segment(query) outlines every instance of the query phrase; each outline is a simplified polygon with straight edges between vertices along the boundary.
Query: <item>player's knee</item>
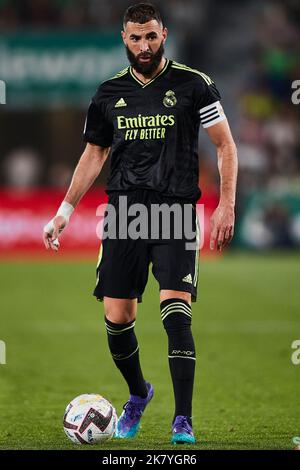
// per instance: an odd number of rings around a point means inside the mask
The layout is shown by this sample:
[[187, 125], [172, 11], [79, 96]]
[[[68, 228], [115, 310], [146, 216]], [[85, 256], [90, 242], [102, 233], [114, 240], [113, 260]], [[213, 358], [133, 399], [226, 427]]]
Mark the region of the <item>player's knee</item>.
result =
[[191, 305], [191, 293], [182, 291], [178, 291], [172, 290], [162, 289], [160, 292], [160, 301], [161, 303], [167, 300], [171, 300], [175, 298], [178, 299], [184, 300], [186, 302], [190, 305]]
[[123, 324], [128, 323], [134, 320], [136, 316], [137, 305], [135, 300], [127, 299], [116, 299], [104, 297], [104, 303], [105, 317], [111, 322], [117, 324]]
[[132, 312], [124, 311], [120, 311], [116, 312], [112, 311], [108, 310], [110, 311], [105, 311], [105, 317], [111, 322], [117, 324], [124, 324], [129, 323], [135, 319], [135, 316], [130, 313]]

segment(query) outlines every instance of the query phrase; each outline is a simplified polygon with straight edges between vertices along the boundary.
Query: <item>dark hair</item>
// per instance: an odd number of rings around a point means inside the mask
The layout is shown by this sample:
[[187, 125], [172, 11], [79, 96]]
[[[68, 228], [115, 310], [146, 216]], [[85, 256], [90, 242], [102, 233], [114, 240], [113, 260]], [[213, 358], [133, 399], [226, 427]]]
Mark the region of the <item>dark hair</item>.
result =
[[139, 3], [128, 7], [124, 15], [123, 22], [123, 26], [126, 26], [127, 22], [131, 21], [131, 22], [143, 24], [147, 22], [155, 19], [158, 23], [163, 24], [162, 19], [160, 13], [157, 8], [153, 4], [149, 3]]

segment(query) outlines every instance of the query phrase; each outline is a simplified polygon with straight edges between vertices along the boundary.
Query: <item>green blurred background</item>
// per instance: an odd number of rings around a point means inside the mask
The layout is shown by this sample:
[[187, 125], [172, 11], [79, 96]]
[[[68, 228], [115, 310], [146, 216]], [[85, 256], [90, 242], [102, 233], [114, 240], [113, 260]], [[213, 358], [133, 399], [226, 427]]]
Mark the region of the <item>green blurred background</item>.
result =
[[[291, 363], [291, 345], [299, 332], [299, 296], [300, 256], [256, 255], [234, 254], [213, 262], [202, 260], [200, 271], [199, 301], [193, 306], [193, 328], [198, 359], [197, 363], [193, 414], [194, 426], [198, 441], [196, 449], [292, 449], [292, 437], [299, 434], [299, 381], [300, 367]], [[0, 366], [0, 410], [1, 416], [0, 449], [63, 449], [78, 448], [65, 437], [62, 427], [62, 416], [67, 403], [74, 397], [82, 393], [97, 392], [110, 399], [120, 414], [128, 393], [108, 352], [103, 319], [103, 307], [88, 294], [94, 282], [92, 263], [83, 261], [78, 263], [71, 262], [4, 263], [0, 273], [0, 280], [3, 291], [1, 298], [1, 331], [7, 343], [7, 364]], [[170, 424], [173, 414], [172, 388], [168, 368], [166, 336], [160, 321], [158, 287], [152, 276], [138, 313], [137, 332], [145, 377], [155, 385], [155, 396], [144, 417], [141, 431], [134, 441], [112, 441], [97, 448], [114, 449], [170, 449]]]

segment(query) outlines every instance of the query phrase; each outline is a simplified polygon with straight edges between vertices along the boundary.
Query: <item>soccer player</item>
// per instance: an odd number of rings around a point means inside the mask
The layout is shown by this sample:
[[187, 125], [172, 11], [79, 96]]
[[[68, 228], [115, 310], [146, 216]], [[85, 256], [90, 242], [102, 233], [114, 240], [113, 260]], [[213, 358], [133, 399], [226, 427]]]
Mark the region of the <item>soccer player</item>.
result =
[[[128, 8], [124, 16], [122, 36], [130, 66], [100, 85], [89, 106], [84, 132], [86, 147], [75, 170], [71, 184], [57, 214], [44, 228], [44, 241], [46, 248], [59, 249], [56, 240], [68, 223], [73, 210], [99, 174], [109, 154], [111, 159], [111, 168], [107, 186], [109, 202], [116, 210], [116, 225], [121, 224], [122, 213], [121, 196], [126, 198], [128, 208], [141, 203], [149, 212], [155, 203], [170, 208], [175, 204], [192, 208], [193, 218], [190, 224], [195, 232], [196, 222], [195, 204], [201, 194], [198, 185], [198, 134], [200, 123], [216, 147], [220, 177], [220, 201], [211, 219], [211, 232], [210, 247], [221, 250], [233, 237], [237, 165], [236, 148], [220, 100], [220, 95], [213, 80], [204, 73], [166, 58], [164, 48], [168, 32], [156, 7], [147, 3], [140, 3]], [[159, 284], [161, 317], [168, 337], [168, 357], [174, 392], [175, 410], [172, 425], [172, 443], [195, 443], [192, 425], [192, 400], [196, 354], [191, 328], [191, 302], [196, 300], [199, 249], [187, 249], [187, 237], [176, 238], [173, 225], [169, 239], [163, 238], [160, 231], [158, 238], [105, 237], [102, 242], [97, 270], [97, 284], [93, 295], [104, 301], [105, 321], [110, 351], [113, 359], [128, 385], [130, 396], [117, 423], [116, 438], [133, 438], [137, 433], [142, 415], [154, 393], [153, 386], [144, 379], [140, 363], [138, 342], [134, 331], [137, 308], [147, 282], [150, 261], [154, 275]]]

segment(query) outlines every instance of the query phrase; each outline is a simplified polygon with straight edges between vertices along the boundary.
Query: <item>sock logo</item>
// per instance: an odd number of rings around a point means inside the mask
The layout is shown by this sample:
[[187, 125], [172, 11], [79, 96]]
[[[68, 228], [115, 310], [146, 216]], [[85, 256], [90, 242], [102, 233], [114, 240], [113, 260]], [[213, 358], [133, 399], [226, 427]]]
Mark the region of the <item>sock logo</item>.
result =
[[186, 356], [190, 356], [194, 355], [195, 352], [193, 351], [187, 351], [177, 350], [173, 350], [171, 354], [180, 355]]

